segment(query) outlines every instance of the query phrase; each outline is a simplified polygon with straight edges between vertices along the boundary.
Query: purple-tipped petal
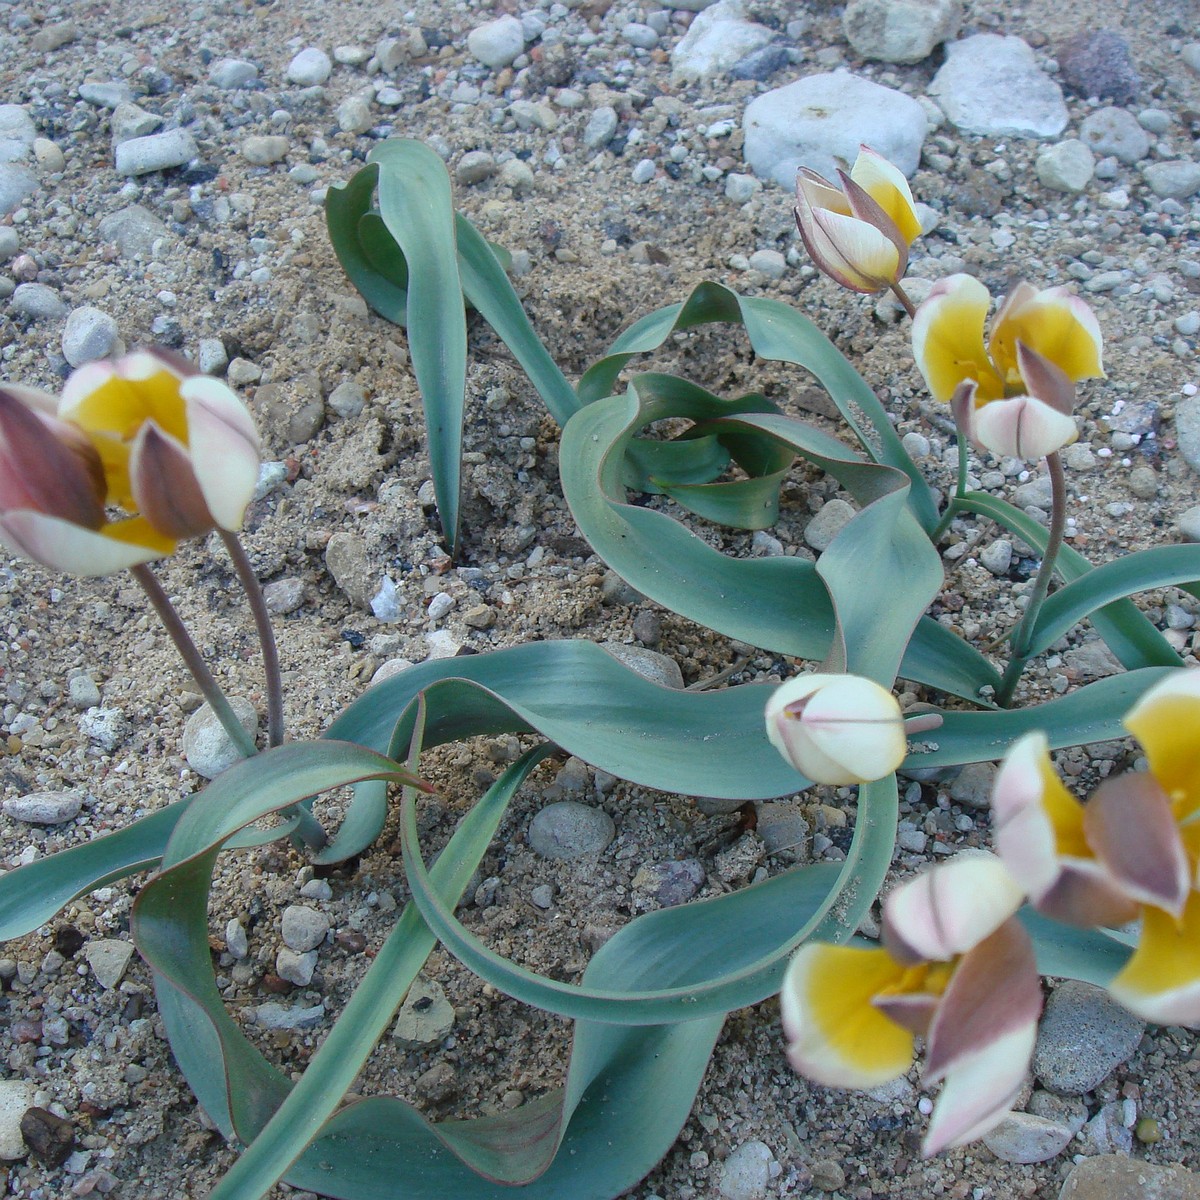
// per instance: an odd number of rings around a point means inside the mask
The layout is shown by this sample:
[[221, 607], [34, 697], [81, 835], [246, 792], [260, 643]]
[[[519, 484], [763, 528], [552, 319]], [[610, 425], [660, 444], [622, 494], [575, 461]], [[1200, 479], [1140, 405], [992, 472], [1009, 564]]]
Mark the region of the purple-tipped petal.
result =
[[140, 430], [132, 445], [129, 462], [131, 488], [138, 510], [155, 529], [175, 541], [198, 536], [212, 530], [214, 522], [194, 473], [187, 449], [165, 434], [151, 421]]
[[875, 1007], [892, 1021], [915, 1035], [925, 1037], [940, 1003], [940, 996], [928, 993], [889, 993], [875, 996], [872, 1002]]
[[260, 464], [260, 447], [258, 434], [248, 410], [241, 400], [222, 382], [204, 376], [193, 376], [182, 383], [180, 391], [187, 406], [190, 454], [192, 465], [206, 504], [218, 527], [232, 531], [241, 529], [246, 509], [253, 497]]
[[1023, 342], [1019, 340], [1016, 345], [1018, 366], [1028, 393], [1063, 415], [1070, 416], [1074, 410], [1076, 398], [1076, 387], [1070, 376], [1055, 363]]
[[1074, 417], [1061, 412], [1033, 396], [1026, 395], [992, 401], [979, 408], [974, 414], [972, 432], [974, 442], [998, 457], [1013, 457], [1036, 462], [1078, 440], [1078, 430]]
[[1107, 927], [1116, 928], [1136, 919], [1139, 905], [1125, 893], [1113, 879], [1102, 863], [1094, 859], [1060, 858], [1058, 874], [1053, 883], [1033, 901], [1034, 907], [1042, 914], [1063, 923], [1083, 928]]

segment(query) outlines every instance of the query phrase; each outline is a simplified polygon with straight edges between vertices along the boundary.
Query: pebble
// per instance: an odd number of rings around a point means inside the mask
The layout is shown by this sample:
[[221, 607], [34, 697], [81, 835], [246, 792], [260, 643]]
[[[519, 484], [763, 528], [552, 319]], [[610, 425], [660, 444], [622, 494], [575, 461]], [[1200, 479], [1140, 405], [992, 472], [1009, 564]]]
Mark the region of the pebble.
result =
[[1200, 190], [1200, 163], [1185, 159], [1153, 162], [1144, 168], [1143, 175], [1152, 192], [1161, 199], [1185, 200]]
[[370, 105], [363, 96], [353, 95], [343, 100], [335, 110], [335, 117], [340, 131], [345, 133], [362, 134], [372, 127], [374, 120]]
[[69, 678], [67, 688], [68, 696], [73, 707], [78, 710], [83, 711], [99, 705], [101, 700], [101, 694], [98, 686], [90, 675], [82, 671]]
[[253, 165], [264, 166], [280, 161], [287, 155], [290, 148], [290, 140], [282, 135], [251, 135], [241, 142], [240, 151], [244, 159]]
[[1184, 459], [1195, 471], [1200, 472], [1200, 393], [1184, 398], [1177, 403], [1175, 411], [1175, 424], [1176, 436], [1179, 452]]
[[81, 811], [86, 795], [82, 790], [73, 789], [62, 791], [42, 791], [29, 793], [23, 796], [5, 799], [0, 806], [7, 816], [26, 823], [43, 826], [55, 826], [74, 819]]
[[629, 606], [639, 604], [645, 600], [644, 596], [614, 572], [608, 570], [602, 578], [601, 587], [601, 602], [606, 605], [624, 605]]
[[1179, 515], [1176, 520], [1176, 524], [1184, 541], [1196, 543], [1200, 541], [1200, 504], [1189, 508]]
[[1136, 99], [1141, 87], [1141, 81], [1133, 62], [1128, 44], [1122, 36], [1114, 30], [1082, 30], [1058, 46], [1057, 59], [1061, 76], [1068, 88], [1084, 98], [1108, 99], [1117, 104], [1128, 104]]
[[5, 216], [17, 209], [26, 198], [39, 188], [38, 177], [29, 169], [16, 163], [4, 162], [0, 164], [0, 216]]
[[842, 28], [850, 44], [860, 57], [888, 62], [909, 64], [922, 61], [940, 44], [956, 37], [963, 17], [961, 0], [850, 0], [843, 13]]
[[419, 974], [414, 980], [400, 1009], [391, 1035], [396, 1041], [415, 1047], [439, 1043], [451, 1033], [455, 1019], [455, 1013], [440, 984]]
[[807, 524], [804, 530], [804, 541], [814, 550], [820, 553], [827, 549], [837, 535], [856, 516], [856, 510], [848, 502], [835, 498], [826, 502]]
[[1150, 139], [1143, 125], [1127, 110], [1112, 106], [1107, 106], [1089, 113], [1080, 124], [1079, 138], [1097, 155], [1115, 157], [1125, 164], [1132, 164], [1146, 157], [1150, 151]]
[[1161, 1165], [1123, 1155], [1110, 1154], [1084, 1158], [1073, 1166], [1064, 1181], [1057, 1200], [1200, 1200], [1200, 1176], [1179, 1165]]
[[643, 865], [635, 874], [631, 883], [632, 891], [648, 898], [654, 907], [663, 908], [672, 907], [685, 903], [693, 897], [704, 884], [706, 876], [702, 865], [696, 858]]
[[258, 81], [258, 67], [250, 61], [230, 58], [222, 58], [214, 63], [210, 69], [209, 78], [217, 87], [226, 90], [243, 89]]
[[90, 306], [85, 306], [73, 310], [67, 317], [62, 336], [62, 351], [69, 365], [74, 368], [113, 354], [119, 340], [118, 326], [114, 318], [101, 310]]
[[441, 620], [451, 612], [455, 606], [455, 599], [451, 594], [442, 592], [431, 598], [427, 608], [427, 616], [434, 621]]
[[23, 106], [15, 104], [0, 104], [0, 163], [9, 163], [28, 157], [38, 135], [36, 126], [28, 113]]
[[28, 1149], [21, 1131], [21, 1120], [27, 1110], [35, 1104], [36, 1090], [32, 1084], [19, 1079], [2, 1079], [0, 1083], [0, 1161], [16, 1161], [26, 1157]]
[[224, 933], [226, 946], [230, 954], [237, 959], [243, 959], [248, 956], [249, 949], [247, 932], [241, 922], [236, 919], [231, 919], [226, 925]]
[[33, 142], [33, 150], [36, 163], [45, 171], [51, 173], [61, 172], [65, 166], [65, 155], [59, 146], [50, 139], [39, 137]]
[[325, 1008], [323, 1004], [307, 1007], [290, 1007], [274, 1002], [269, 1002], [257, 1006], [252, 1010], [255, 1021], [261, 1027], [268, 1030], [289, 1030], [311, 1028], [319, 1024], [325, 1016]]
[[1009, 1114], [982, 1139], [989, 1150], [1004, 1162], [1027, 1164], [1046, 1161], [1062, 1153], [1074, 1136], [1074, 1131], [1068, 1126], [1053, 1120], [1023, 1112], [1015, 1112]]
[[20, 245], [19, 236], [15, 228], [11, 226], [0, 226], [0, 262], [7, 261], [17, 254]]
[[208, 375], [220, 375], [228, 365], [229, 359], [224, 343], [219, 337], [201, 338], [197, 350], [197, 365], [202, 373]]
[[590, 150], [602, 149], [611, 141], [618, 127], [618, 115], [615, 109], [606, 105], [597, 108], [593, 111], [582, 134], [583, 145]]
[[477, 60], [494, 69], [509, 66], [517, 56], [524, 52], [525, 36], [521, 21], [514, 16], [506, 15], [476, 27], [468, 36], [467, 49]]
[[320, 911], [307, 906], [291, 905], [284, 909], [281, 919], [281, 937], [286, 947], [297, 952], [306, 952], [316, 949], [325, 939], [330, 927], [329, 919]]
[[792, 804], [777, 802], [763, 802], [756, 806], [757, 820], [755, 830], [770, 854], [790, 853], [794, 858], [802, 860], [806, 858], [811, 828], [799, 808]]
[[1155, 498], [1158, 491], [1158, 475], [1152, 468], [1145, 466], [1139, 466], [1132, 470], [1127, 480], [1127, 485], [1131, 493], [1139, 499], [1148, 500]]
[[772, 249], [760, 249], [750, 255], [748, 264], [750, 269], [758, 271], [771, 279], [781, 279], [785, 273], [787, 266], [785, 257], [780, 251]]
[[540, 856], [547, 859], [572, 859], [600, 853], [607, 848], [615, 836], [615, 826], [611, 818], [602, 810], [574, 801], [567, 800], [551, 804], [540, 810], [531, 821], [528, 832], [528, 844]]
[[131, 102], [123, 102], [114, 109], [110, 121], [110, 125], [114, 143], [118, 144], [154, 133], [162, 124], [164, 118], [145, 110]]
[[762, 188], [761, 182], [751, 175], [735, 172], [731, 172], [726, 176], [725, 193], [726, 198], [738, 204], [743, 204], [751, 200]]
[[441, 629], [431, 631], [425, 634], [424, 639], [427, 651], [427, 659], [434, 660], [452, 658], [456, 656], [462, 648], [461, 644], [449, 630]]
[[116, 146], [115, 167], [119, 175], [135, 176], [184, 165], [197, 156], [198, 148], [192, 136], [185, 129], [176, 129], [132, 139]]
[[937, 100], [950, 122], [960, 130], [989, 137], [1017, 136], [1043, 139], [1057, 137], [1065, 129], [1069, 118], [1060, 87], [1038, 66], [1032, 49], [1019, 37], [994, 34], [978, 34], [946, 45], [946, 61], [930, 84], [927, 92]]
[[281, 979], [300, 987], [305, 987], [310, 984], [314, 976], [319, 956], [315, 950], [302, 953], [283, 947], [276, 953], [275, 972]]
[[330, 77], [332, 70], [332, 62], [328, 54], [319, 48], [309, 47], [300, 51], [291, 59], [286, 72], [287, 80], [301, 86], [315, 86], [325, 83]]
[[979, 558], [984, 567], [992, 574], [998, 577], [1003, 577], [1007, 575], [1013, 559], [1013, 545], [1010, 540], [1003, 538], [998, 538], [993, 541], [980, 552]]
[[754, 1139], [741, 1144], [727, 1157], [722, 1165], [718, 1186], [719, 1195], [725, 1200], [764, 1200], [771, 1180], [771, 1167], [774, 1162], [774, 1156], [770, 1148], [761, 1141]]
[[143, 206], [135, 204], [123, 208], [102, 218], [98, 224], [98, 231], [102, 240], [115, 244], [121, 257], [126, 259], [139, 257], [152, 258], [155, 243], [160, 239], [170, 237], [170, 232], [165, 223], [155, 214]]
[[335, 582], [355, 607], [369, 611], [376, 588], [375, 578], [368, 559], [365, 542], [358, 535], [346, 532], [338, 532], [331, 537], [325, 551], [325, 564]]
[[494, 175], [497, 169], [495, 158], [490, 152], [477, 150], [465, 153], [455, 168], [455, 178], [461, 184], [469, 186], [482, 182]]
[[15, 288], [10, 301], [13, 312], [34, 321], [59, 319], [66, 315], [68, 308], [56, 291], [47, 285], [38, 283], [22, 283]]
[[134, 953], [134, 947], [132, 942], [109, 938], [89, 940], [84, 949], [84, 957], [100, 985], [107, 990], [116, 987], [122, 979]]
[[504, 163], [501, 169], [499, 179], [500, 183], [511, 188], [516, 195], [529, 191], [533, 188], [535, 181], [534, 173], [527, 163], [519, 159], [513, 158]]
[[549, 910], [553, 903], [553, 888], [547, 884], [541, 884], [532, 888], [530, 892], [530, 902], [536, 907], [544, 911]]
[[792, 60], [791, 52], [787, 46], [774, 41], [747, 54], [738, 60], [727, 72], [729, 78], [735, 80], [748, 80], [758, 82], [764, 82], [777, 72], [790, 65]]
[[638, 646], [614, 642], [601, 642], [599, 646], [625, 666], [660, 686], [681, 690], [684, 686], [681, 669], [675, 660], [655, 651]]
[[1039, 1082], [1052, 1091], [1069, 1095], [1079, 1095], [1094, 1089], [1135, 1052], [1145, 1031], [1145, 1023], [1123, 1008], [1102, 989], [1090, 984], [1072, 980], [1060, 984], [1051, 994], [1040, 1026], [1032, 1067]]
[[61, 1166], [71, 1157], [75, 1147], [76, 1136], [74, 1127], [70, 1121], [42, 1107], [31, 1107], [22, 1116], [20, 1129], [33, 1157], [52, 1169]]
[[853, 162], [865, 141], [909, 176], [916, 170], [928, 124], [924, 108], [909, 96], [843, 71], [814, 74], [756, 97], [746, 108], [743, 121], [745, 159], [759, 179], [772, 179], [789, 193], [793, 191], [797, 169], [803, 164], [830, 179], [836, 178], [837, 159]]
[[119, 708], [99, 706], [88, 710], [79, 718], [79, 731], [101, 749], [110, 753], [120, 746], [129, 733], [130, 726], [123, 710]]
[[631, 179], [636, 184], [644, 184], [653, 180], [657, 171], [654, 159], [640, 159], [631, 172]]
[[1044, 148], [1038, 155], [1035, 168], [1038, 178], [1042, 185], [1054, 191], [1069, 192], [1081, 192], [1092, 179], [1095, 167], [1095, 159], [1093, 153], [1083, 141], [1078, 139], [1068, 139]]
[[111, 81], [89, 80], [80, 85], [79, 94], [82, 99], [95, 106], [114, 110], [122, 103], [133, 101], [133, 93], [129, 85], [122, 82]]
[[655, 29], [648, 25], [636, 22], [632, 22], [625, 25], [622, 30], [622, 38], [635, 47], [647, 50], [653, 49], [658, 44], [659, 35]]
[[993, 762], [966, 764], [951, 782], [948, 789], [951, 800], [965, 807], [977, 810], [985, 810], [990, 807], [992, 788], [997, 771], [997, 767]]
[[746, 19], [747, 13], [743, 0], [719, 0], [696, 17], [671, 53], [673, 83], [682, 83], [714, 78], [727, 72], [746, 56], [770, 43], [775, 35], [768, 27]]
[[[182, 753], [190, 768], [205, 779], [212, 779], [243, 758], [209, 705], [205, 702], [186, 722], [182, 742]], [[229, 698], [229, 702], [242, 727], [252, 736], [257, 732], [258, 715], [253, 705], [246, 699], [234, 696]]]
[[902, 446], [912, 459], [920, 459], [929, 455], [931, 450], [929, 439], [924, 435], [916, 431], [911, 431], [902, 437]]

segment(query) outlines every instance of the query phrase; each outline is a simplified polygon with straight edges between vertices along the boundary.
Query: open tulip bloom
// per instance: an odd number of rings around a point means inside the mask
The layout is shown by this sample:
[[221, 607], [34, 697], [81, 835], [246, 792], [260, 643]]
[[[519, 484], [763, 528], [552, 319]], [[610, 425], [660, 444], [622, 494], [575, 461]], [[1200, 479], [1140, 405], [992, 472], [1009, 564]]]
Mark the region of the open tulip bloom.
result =
[[793, 958], [782, 985], [781, 1012], [789, 1061], [797, 1072], [825, 1086], [863, 1088], [881, 1085], [905, 1073], [913, 1062], [916, 1036], [926, 1040], [925, 1081], [946, 1081], [934, 1108], [923, 1149], [927, 1156], [980, 1137], [1003, 1118], [1022, 1086], [1034, 1046], [1042, 998], [1031, 941], [1013, 915], [1023, 899], [1021, 889], [996, 857], [982, 854], [963, 856], [933, 868], [895, 890], [884, 905], [883, 947], [867, 948], [806, 944]]
[[997, 455], [1037, 460], [1076, 440], [1078, 435], [1073, 413], [1077, 381], [1103, 376], [1101, 332], [1090, 306], [1062, 287], [1037, 291], [1025, 282], [1016, 286], [995, 315], [986, 345], [983, 337], [991, 297], [986, 287], [970, 275], [956, 274], [936, 283], [915, 314], [912, 334], [914, 358], [934, 398], [952, 404], [957, 425], [970, 440]]
[[[136, 352], [114, 362], [89, 363], [71, 375], [60, 399], [31, 388], [0, 385], [0, 536], [15, 550], [50, 567], [82, 575], [104, 575], [173, 553], [177, 542], [215, 529], [239, 530], [256, 483], [259, 464], [259, 438], [246, 406], [223, 382], [189, 372], [186, 362], [156, 352]], [[131, 515], [110, 520], [107, 507], [116, 506]]]
[[1011, 748], [997, 777], [992, 800], [997, 850], [1036, 908], [1055, 919], [1085, 927], [1121, 925], [1140, 917], [1140, 937], [1135, 953], [1109, 987], [1114, 997], [1138, 1016], [1162, 1024], [1200, 1023], [1200, 892], [1196, 889], [1200, 864], [1200, 670], [1175, 671], [1145, 694], [1125, 717], [1125, 725], [1142, 745], [1150, 771], [1107, 779], [1083, 806], [1063, 785], [1053, 771], [1044, 734], [1028, 734]]
[[898, 284], [907, 269], [909, 248], [922, 230], [904, 174], [884, 157], [863, 145], [849, 175], [839, 169], [840, 188], [808, 168], [800, 168], [797, 179], [797, 203], [795, 214], [801, 238], [816, 266], [841, 286], [861, 293], [873, 293]]

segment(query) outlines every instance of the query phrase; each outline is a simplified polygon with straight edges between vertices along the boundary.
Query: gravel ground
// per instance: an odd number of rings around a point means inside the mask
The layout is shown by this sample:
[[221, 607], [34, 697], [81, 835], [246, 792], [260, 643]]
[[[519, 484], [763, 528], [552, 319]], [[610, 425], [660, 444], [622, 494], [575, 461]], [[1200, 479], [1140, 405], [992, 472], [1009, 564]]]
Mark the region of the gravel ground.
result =
[[[535, 327], [572, 378], [598, 357], [624, 324], [709, 278], [796, 303], [830, 333], [887, 401], [910, 448], [941, 487], [952, 480], [953, 446], [943, 411], [925, 399], [897, 310], [819, 279], [796, 244], [788, 192], [751, 171], [741, 122], [748, 102], [795, 79], [842, 67], [931, 107], [943, 50], [908, 65], [863, 60], [842, 29], [843, 6], [816, 0], [747, 2], [760, 54], [752, 66], [698, 78], [677, 49], [695, 13], [623, 0], [534, 6], [496, 27], [502, 9], [462, 2], [388, 13], [358, 0], [108, 6], [1, 2], [0, 132], [0, 377], [55, 389], [72, 365], [125, 346], [164, 342], [228, 379], [253, 406], [273, 467], [244, 538], [277, 614], [293, 735], [315, 735], [388, 664], [559, 636], [622, 643], [666, 656], [690, 685], [736, 665], [735, 681], [778, 678], [790, 664], [717, 638], [627, 592], [579, 538], [557, 485], [557, 429], [491, 332], [472, 326], [462, 556], [450, 567], [440, 542], [404, 333], [369, 312], [340, 272], [323, 231], [323, 190], [350, 175], [379, 137], [425, 138], [449, 163], [461, 208], [513, 256], [513, 274]], [[943, 118], [927, 135], [912, 187], [931, 215], [910, 270], [917, 281], [970, 270], [999, 294], [1022, 276], [1041, 286], [1071, 283], [1093, 304], [1106, 335], [1108, 378], [1084, 388], [1080, 443], [1067, 453], [1074, 546], [1098, 559], [1200, 533], [1195, 487], [1200, 463], [1200, 150], [1200, 22], [1193, 0], [1130, 7], [1107, 0], [1032, 0], [1020, 7], [968, 1], [960, 33], [1021, 37], [1040, 76], [1101, 81], [1126, 117], [1066, 87], [1066, 126], [1040, 138], [971, 134]], [[1198, 1165], [1195, 1033], [1129, 1026], [1087, 994], [1062, 996], [1063, 1013], [1011, 1141], [921, 1162], [917, 1146], [928, 1100], [917, 1073], [870, 1097], [807, 1086], [783, 1062], [775, 1004], [732, 1016], [680, 1143], [632, 1197], [683, 1200], [772, 1196], [1054, 1198], [1078, 1158], [1074, 1197], [1141, 1195], [1107, 1190], [1127, 1155], [1142, 1171]], [[199, 1197], [231, 1160], [170, 1061], [143, 963], [126, 959], [132, 886], [103, 888], [0, 957], [1, 1145], [31, 1101], [71, 1122], [76, 1152], [59, 1167], [17, 1145], [0, 1178], [10, 1196]], [[183, 727], [201, 700], [130, 580], [69, 581], [7, 558], [0, 564], [3, 868], [88, 840], [202, 784], [183, 754]], [[758, 831], [737, 838], [727, 817], [694, 799], [647, 794], [570, 761], [544, 767], [509, 815], [464, 918], [495, 947], [559, 978], [574, 978], [611, 930], [668, 898], [714, 895], [804, 860], [841, 857], [854, 808], [850, 792], [818, 791], [760, 811]], [[272, 1029], [274, 1006], [339, 1010], [407, 895], [389, 836], [353, 870], [322, 880], [281, 847], [231, 856], [216, 883], [212, 931], [225, 994], [266, 1054], [298, 1071], [328, 1027]], [[568, 1034], [562, 1023], [498, 997], [441, 953], [427, 967], [438, 1019], [380, 1047], [356, 1087], [412, 1098], [436, 1117], [518, 1106], [561, 1081]], [[263, 711], [253, 633], [216, 545], [192, 545], [160, 569], [227, 689]], [[982, 645], [1009, 628], [1032, 558], [981, 524], [960, 523], [949, 538], [942, 618]], [[896, 873], [987, 840], [986, 768], [907, 787]], [[725, 395], [756, 389], [822, 420], [822, 397], [791, 373], [753, 361], [735, 337], [710, 330], [664, 352], [660, 362]], [[517, 742], [504, 738], [431, 755], [440, 797], [422, 811], [431, 850]], [[731, 552], [812, 554], [813, 521], [837, 490], [798, 473], [770, 536], [711, 536]], [[539, 854], [532, 817], [562, 799], [602, 811], [601, 850], [574, 861]], [[1030, 678], [1029, 698], [1060, 692], [1114, 669], [1086, 630], [1058, 647]], [[1144, 596], [1145, 609], [1192, 662], [1196, 603], [1172, 590]], [[973, 462], [979, 485], [1040, 509], [1045, 485], [1015, 462]], [[1081, 788], [1134, 760], [1130, 744], [1112, 743], [1062, 756]], [[14, 800], [67, 790], [83, 803], [36, 825]], [[1069, 1131], [1046, 1162], [1007, 1162], [1045, 1128]], [[1067, 39], [1101, 28], [1120, 31], [1089, 56]], [[1161, 1176], [1165, 1196], [1195, 1195], [1195, 1175]], [[396, 593], [385, 620], [369, 607], [387, 577]], [[1095, 1069], [1066, 1079], [1062, 1056]]]

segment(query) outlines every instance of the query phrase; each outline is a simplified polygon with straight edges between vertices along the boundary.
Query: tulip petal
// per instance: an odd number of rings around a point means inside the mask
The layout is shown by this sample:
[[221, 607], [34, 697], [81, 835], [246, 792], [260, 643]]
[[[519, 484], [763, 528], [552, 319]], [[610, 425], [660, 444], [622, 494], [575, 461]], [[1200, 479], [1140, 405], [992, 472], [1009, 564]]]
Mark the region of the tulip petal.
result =
[[1200, 833], [1200, 823], [1193, 820], [1200, 811], [1200, 669], [1191, 668], [1172, 672], [1144, 694], [1124, 718], [1125, 727], [1136, 737], [1146, 754], [1150, 770], [1169, 797], [1177, 818], [1184, 826], [1184, 836], [1194, 857], [1200, 856], [1200, 844], [1195, 839]]
[[130, 441], [144, 421], [153, 420], [168, 434], [183, 444], [189, 444], [186, 411], [181, 397], [179, 376], [155, 355], [142, 351], [127, 355], [111, 363], [100, 361], [86, 364], [73, 372], [65, 383], [58, 414], [91, 433], [105, 433]]
[[1043, 402], [1059, 413], [1070, 416], [1075, 407], [1076, 391], [1074, 383], [1066, 373], [1053, 362], [1019, 340], [1016, 346], [1018, 366], [1028, 394]]
[[896, 245], [877, 228], [854, 217], [825, 209], [806, 210], [797, 208], [800, 234], [808, 252], [818, 267], [843, 287], [863, 293], [873, 293], [888, 286], [899, 278], [901, 257]]
[[39, 512], [19, 510], [0, 514], [0, 537], [15, 551], [53, 569], [83, 576], [103, 576], [168, 555], [174, 548], [174, 543], [165, 542], [139, 520], [115, 523], [98, 532]]
[[949, 401], [960, 384], [968, 378], [979, 384], [978, 401], [983, 402], [1004, 396], [1004, 384], [989, 361], [982, 335], [991, 297], [983, 284], [967, 274], [956, 274], [936, 283], [913, 318], [912, 341], [914, 358], [934, 398], [940, 401]]
[[1165, 1025], [1200, 1025], [1200, 893], [1192, 891], [1179, 921], [1163, 910], [1149, 906], [1143, 909], [1143, 924], [1138, 946], [1130, 960], [1108, 987], [1117, 1001], [1143, 1019]]
[[246, 509], [253, 497], [260, 465], [260, 443], [252, 417], [241, 399], [220, 381], [204, 376], [193, 376], [182, 383], [180, 391], [186, 403], [190, 438], [188, 445], [193, 469], [207, 506], [218, 526], [231, 531], [241, 529]]
[[1002, 374], [1019, 372], [1016, 343], [1022, 342], [1058, 366], [1073, 382], [1104, 376], [1102, 361], [1103, 341], [1099, 325], [1091, 308], [1063, 286], [1036, 292], [1026, 284], [1000, 310], [994, 323], [989, 349], [993, 361]]
[[1084, 825], [1089, 843], [1118, 885], [1133, 899], [1165, 909], [1176, 917], [1180, 916], [1190, 893], [1192, 872], [1168, 797], [1151, 774], [1127, 774], [1104, 781], [1090, 798], [1085, 810]]
[[1116, 928], [1135, 920], [1139, 911], [1139, 905], [1122, 890], [1100, 861], [1093, 859], [1059, 858], [1059, 873], [1050, 886], [1034, 900], [1034, 907], [1042, 914], [1063, 923], [1083, 928], [1105, 927]]
[[883, 950], [808, 944], [799, 949], [785, 974], [780, 997], [783, 1027], [788, 1042], [787, 1056], [795, 1071], [825, 1086], [852, 1088], [876, 1086], [896, 1078], [908, 1069], [913, 1060], [913, 1035], [890, 1020], [872, 1005], [873, 996], [900, 983], [905, 970]]
[[845, 194], [853, 216], [877, 229], [895, 246], [899, 256], [899, 261], [896, 271], [896, 279], [902, 277], [907, 269], [909, 254], [909, 243], [896, 223], [870, 193], [843, 172], [839, 172]]
[[134, 501], [137, 509], [153, 528], [176, 541], [205, 534], [215, 526], [192, 468], [192, 463], [186, 448], [165, 434], [152, 422], [145, 422], [131, 446], [129, 468]]
[[807, 168], [801, 168], [797, 175], [797, 198], [798, 204], [811, 210], [823, 209], [851, 216], [851, 209], [845, 196], [838, 187], [817, 173]]
[[1025, 896], [1022, 888], [999, 858], [986, 853], [964, 854], [921, 873], [891, 893], [884, 904], [884, 942], [894, 957], [903, 961], [947, 960], [972, 950], [994, 934], [1020, 906]]
[[39, 415], [52, 418], [57, 416], [59, 401], [57, 396], [42, 390], [10, 382], [0, 383], [0, 389], [17, 399], [27, 408]]
[[972, 439], [998, 457], [1016, 457], [1028, 461], [1036, 461], [1078, 440], [1078, 431], [1074, 417], [1064, 414], [1033, 396], [1026, 395], [991, 401], [974, 413], [971, 429]]
[[883, 156], [863, 145], [850, 173], [850, 179], [868, 193], [895, 225], [906, 244], [911, 245], [921, 233], [921, 223], [916, 213], [912, 194], [905, 176], [896, 166]]

